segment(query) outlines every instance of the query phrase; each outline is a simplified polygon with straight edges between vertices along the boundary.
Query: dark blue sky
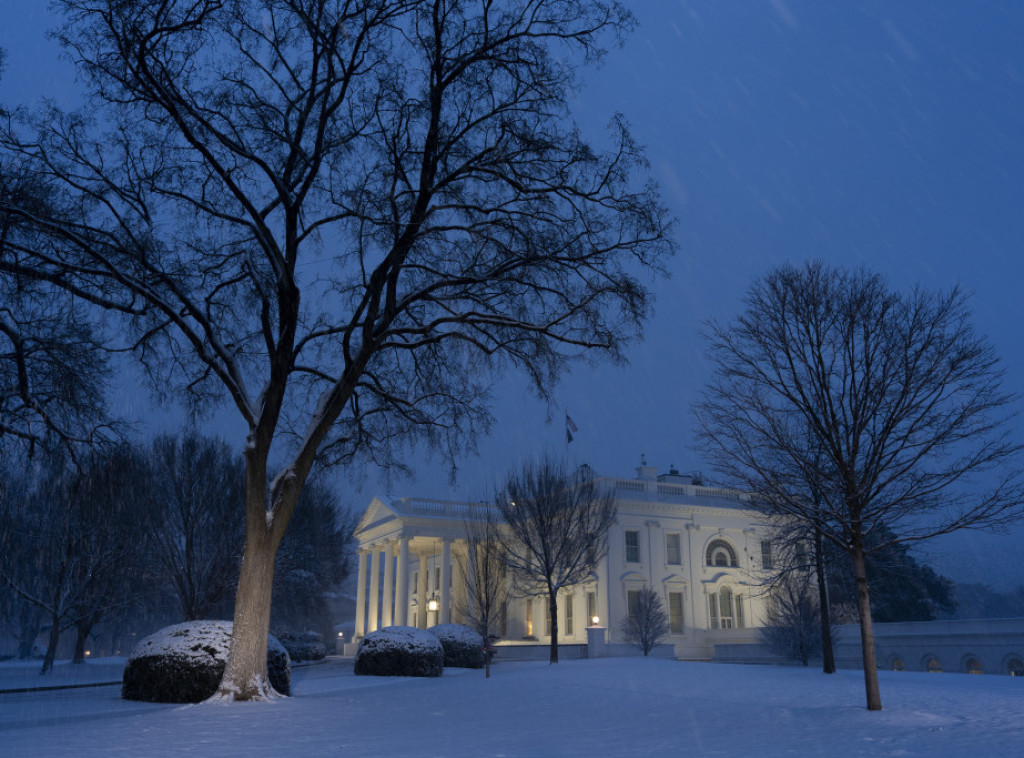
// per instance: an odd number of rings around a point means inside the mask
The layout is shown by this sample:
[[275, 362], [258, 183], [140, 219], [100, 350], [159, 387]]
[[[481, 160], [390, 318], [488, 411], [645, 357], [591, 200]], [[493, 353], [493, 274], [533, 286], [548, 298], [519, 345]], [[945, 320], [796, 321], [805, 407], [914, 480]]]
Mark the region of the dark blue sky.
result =
[[[644, 342], [629, 349], [629, 367], [578, 367], [559, 387], [552, 421], [515, 376], [499, 384], [493, 433], [480, 444], [481, 457], [462, 461], [456, 488], [449, 488], [443, 462], [416, 457], [417, 482], [392, 482], [393, 492], [445, 497], [485, 497], [495, 477], [514, 459], [546, 449], [564, 450], [563, 407], [580, 426], [570, 456], [610, 475], [631, 476], [642, 452], [653, 466], [702, 469], [692, 443], [690, 407], [708, 374], [699, 333], [702, 320], [736, 316], [749, 281], [779, 262], [815, 258], [880, 271], [896, 286], [963, 287], [971, 293], [977, 328], [992, 340], [1005, 362], [1007, 387], [1018, 393], [1024, 386], [1024, 354], [1020, 333], [1024, 265], [1024, 4], [1017, 0], [917, 0], [826, 3], [815, 0], [641, 0], [629, 3], [641, 25], [622, 50], [612, 50], [602, 68], [587, 73], [574, 113], [583, 128], [597, 136], [613, 112], [624, 112], [647, 151], [667, 204], [678, 220], [679, 253], [670, 280], [654, 282], [657, 308]], [[0, 101], [10, 104], [71, 90], [71, 70], [53, 61], [56, 48], [42, 37], [50, 22], [42, 3], [0, 0], [0, 46], [9, 50]], [[957, 577], [1004, 583], [1007, 571], [1024, 583], [1011, 539], [970, 536], [936, 546], [938, 561]], [[366, 472], [346, 497], [358, 509], [382, 486], [376, 472]], [[146, 416], [144, 396], [125, 406]]]

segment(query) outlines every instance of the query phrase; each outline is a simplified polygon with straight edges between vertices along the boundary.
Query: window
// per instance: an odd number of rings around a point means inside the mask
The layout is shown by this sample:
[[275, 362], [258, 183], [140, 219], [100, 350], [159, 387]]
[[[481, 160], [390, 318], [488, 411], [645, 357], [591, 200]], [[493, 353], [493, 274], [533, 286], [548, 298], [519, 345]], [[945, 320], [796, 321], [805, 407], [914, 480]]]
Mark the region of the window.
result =
[[760, 544], [761, 548], [761, 559], [762, 569], [769, 570], [773, 568], [771, 542], [770, 540], [762, 540]]
[[670, 565], [681, 565], [680, 533], [668, 533], [666, 536], [666, 562]]
[[900, 672], [905, 671], [905, 664], [903, 660], [899, 657], [894, 657], [891, 664], [891, 668], [893, 671]]
[[552, 633], [552, 623], [550, 599], [549, 597], [545, 596], [544, 601], [546, 609], [545, 612], [545, 635], [550, 637]]
[[526, 620], [526, 637], [533, 637], [533, 600], [528, 598], [525, 602]]
[[596, 592], [590, 591], [587, 594], [587, 624], [591, 625], [595, 623], [594, 619], [597, 617], [597, 601]]
[[627, 593], [627, 614], [630, 619], [636, 618], [639, 614], [640, 598], [641, 591], [637, 590], [629, 590]]
[[729, 543], [721, 539], [714, 539], [708, 546], [706, 556], [707, 566], [737, 567], [738, 563], [735, 551]]
[[970, 657], [966, 662], [965, 667], [966, 673], [978, 675], [983, 674], [983, 667], [981, 662], [976, 657]]
[[926, 670], [930, 673], [940, 673], [943, 671], [941, 661], [937, 657], [931, 656], [927, 661], [926, 666]]
[[1011, 658], [1007, 665], [1007, 669], [1010, 676], [1017, 677], [1024, 677], [1024, 661], [1018, 658]]
[[668, 597], [670, 628], [671, 634], [683, 634], [683, 615], [682, 592], [669, 592]]
[[435, 590], [439, 590], [441, 586], [441, 578], [440, 580], [441, 571], [440, 566], [435, 567], [434, 588]]
[[734, 596], [732, 590], [728, 587], [724, 587], [717, 592], [709, 595], [709, 609], [711, 628], [743, 628], [742, 601], [742, 596]]
[[633, 563], [640, 563], [639, 531], [633, 530], [626, 530], [625, 534], [626, 562]]
[[574, 623], [573, 604], [574, 600], [573, 593], [570, 592], [565, 595], [564, 603], [565, 607], [565, 636], [574, 636]]

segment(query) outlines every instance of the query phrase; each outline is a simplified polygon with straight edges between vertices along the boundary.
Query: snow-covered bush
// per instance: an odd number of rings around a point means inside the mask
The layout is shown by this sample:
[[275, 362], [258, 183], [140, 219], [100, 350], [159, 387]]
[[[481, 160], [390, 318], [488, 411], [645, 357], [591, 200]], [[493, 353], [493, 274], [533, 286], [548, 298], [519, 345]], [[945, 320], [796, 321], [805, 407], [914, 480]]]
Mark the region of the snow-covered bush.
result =
[[406, 626], [392, 626], [367, 634], [361, 641], [355, 658], [354, 669], [356, 675], [397, 676], [438, 676], [442, 674], [445, 656], [443, 647], [437, 637], [426, 631]]
[[[226, 665], [232, 628], [232, 622], [203, 620], [182, 623], [167, 627], [140, 641], [129, 656], [123, 676], [121, 696], [125, 699], [158, 702], [193, 703], [207, 699], [216, 692]], [[271, 684], [278, 693], [286, 695], [290, 692], [290, 661], [287, 651], [275, 637], [270, 635], [268, 639], [268, 676]]]
[[440, 624], [428, 629], [441, 643], [444, 651], [444, 667], [479, 668], [484, 667], [484, 642], [480, 634], [470, 627], [457, 624]]
[[313, 630], [300, 633], [278, 633], [277, 637], [288, 653], [293, 662], [322, 660], [327, 654], [326, 647], [322, 641], [322, 636]]

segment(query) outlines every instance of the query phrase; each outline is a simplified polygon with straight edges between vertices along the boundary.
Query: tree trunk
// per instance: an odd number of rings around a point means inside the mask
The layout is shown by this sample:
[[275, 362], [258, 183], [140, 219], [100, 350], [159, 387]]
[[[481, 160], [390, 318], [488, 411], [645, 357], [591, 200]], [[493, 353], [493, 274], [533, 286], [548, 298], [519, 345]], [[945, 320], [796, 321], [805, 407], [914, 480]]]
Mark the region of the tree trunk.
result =
[[76, 632], [76, 639], [74, 653], [72, 664], [83, 664], [85, 660], [85, 644], [93, 626], [92, 621], [81, 621], [75, 624]]
[[270, 699], [277, 696], [269, 682], [267, 671], [267, 644], [271, 606], [275, 551], [268, 528], [247, 528], [234, 612], [232, 635], [227, 665], [216, 698], [242, 701]]
[[863, 664], [867, 705], [867, 710], [882, 710], [880, 697], [869, 592], [866, 574], [866, 568], [863, 548], [857, 545], [852, 553], [858, 600], [858, 608], [860, 621]]
[[815, 564], [819, 595], [819, 613], [823, 661], [823, 673], [831, 674], [836, 672], [831, 631], [831, 615], [826, 572], [824, 566], [822, 536], [821, 530], [815, 528]]
[[550, 657], [549, 664], [556, 664], [559, 662], [558, 655], [558, 628], [557, 605], [556, 593], [553, 592], [549, 594], [549, 610], [551, 621], [551, 628]]
[[51, 625], [47, 648], [40, 674], [45, 674], [52, 670], [61, 630], [60, 628], [59, 617], [55, 614], [51, 614]]

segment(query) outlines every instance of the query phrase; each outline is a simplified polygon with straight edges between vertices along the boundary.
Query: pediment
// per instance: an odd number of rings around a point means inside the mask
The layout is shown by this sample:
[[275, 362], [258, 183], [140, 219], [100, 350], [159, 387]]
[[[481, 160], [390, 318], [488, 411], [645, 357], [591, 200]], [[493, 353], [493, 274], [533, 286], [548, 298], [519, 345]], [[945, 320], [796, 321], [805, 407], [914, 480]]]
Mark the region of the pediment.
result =
[[380, 496], [374, 496], [363, 515], [360, 519], [354, 531], [353, 535], [358, 538], [360, 534], [390, 520], [399, 518], [399, 515], [387, 499]]

